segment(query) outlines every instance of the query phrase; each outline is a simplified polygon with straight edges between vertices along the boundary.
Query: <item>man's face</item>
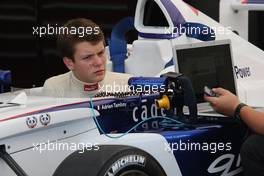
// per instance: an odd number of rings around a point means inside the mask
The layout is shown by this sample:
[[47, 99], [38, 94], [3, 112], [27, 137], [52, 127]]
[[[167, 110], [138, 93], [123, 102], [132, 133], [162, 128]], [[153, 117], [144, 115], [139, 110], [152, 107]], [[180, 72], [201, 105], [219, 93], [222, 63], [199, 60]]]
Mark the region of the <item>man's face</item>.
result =
[[86, 42], [81, 42], [75, 45], [74, 61], [64, 58], [64, 62], [68, 68], [72, 71], [77, 78], [82, 81], [88, 83], [93, 83], [98, 82], [103, 80], [105, 75], [106, 62], [106, 58], [105, 49], [103, 41], [93, 45], [92, 43]]

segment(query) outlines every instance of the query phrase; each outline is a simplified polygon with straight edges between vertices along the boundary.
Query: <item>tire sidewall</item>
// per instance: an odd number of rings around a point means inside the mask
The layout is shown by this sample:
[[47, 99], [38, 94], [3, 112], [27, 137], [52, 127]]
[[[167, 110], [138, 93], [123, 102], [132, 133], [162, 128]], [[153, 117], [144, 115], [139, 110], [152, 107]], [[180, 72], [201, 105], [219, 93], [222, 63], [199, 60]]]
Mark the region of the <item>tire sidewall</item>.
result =
[[113, 155], [105, 164], [104, 166], [101, 170], [99, 176], [120, 176], [121, 174], [130, 170], [134, 170], [142, 172], [149, 176], [166, 176], [166, 175], [161, 167], [155, 159], [151, 156], [145, 152], [135, 149], [127, 149], [129, 150], [125, 150]]

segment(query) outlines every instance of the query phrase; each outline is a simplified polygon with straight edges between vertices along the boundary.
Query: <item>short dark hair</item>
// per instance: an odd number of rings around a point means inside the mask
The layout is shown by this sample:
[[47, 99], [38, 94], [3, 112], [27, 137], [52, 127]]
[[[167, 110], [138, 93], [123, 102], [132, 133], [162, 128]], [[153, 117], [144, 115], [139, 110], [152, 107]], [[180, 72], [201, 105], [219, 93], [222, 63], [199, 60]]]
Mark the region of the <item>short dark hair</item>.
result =
[[[75, 18], [77, 19], [72, 19], [67, 22], [63, 27], [63, 33], [58, 35], [57, 42], [57, 47], [62, 57], [67, 57], [73, 60], [74, 62], [74, 56], [75, 48], [74, 48], [77, 43], [84, 42], [89, 42], [93, 44], [96, 44], [102, 41], [103, 41], [105, 45], [105, 41], [104, 35], [102, 31], [98, 25], [91, 20], [83, 18]], [[79, 29], [82, 29], [84, 34], [80, 36]], [[75, 30], [75, 33], [74, 31], [72, 32], [71, 30]]]

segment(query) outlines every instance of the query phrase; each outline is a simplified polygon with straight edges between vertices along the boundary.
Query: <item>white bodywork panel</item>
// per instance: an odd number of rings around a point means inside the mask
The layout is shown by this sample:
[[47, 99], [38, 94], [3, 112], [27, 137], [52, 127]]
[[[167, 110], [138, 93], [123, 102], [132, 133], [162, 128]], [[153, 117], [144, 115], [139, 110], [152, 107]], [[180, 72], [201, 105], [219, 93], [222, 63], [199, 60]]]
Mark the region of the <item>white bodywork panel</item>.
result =
[[248, 19], [249, 13], [250, 10], [255, 11], [264, 11], [264, 4], [256, 4], [258, 3], [251, 4], [243, 3], [242, 4], [240, 0], [220, 0], [220, 10], [219, 8], [220, 16], [219, 14], [220, 20], [220, 24], [233, 30], [237, 31], [241, 37], [242, 37], [246, 40], [248, 40], [249, 33], [249, 26], [248, 28], [249, 23]]

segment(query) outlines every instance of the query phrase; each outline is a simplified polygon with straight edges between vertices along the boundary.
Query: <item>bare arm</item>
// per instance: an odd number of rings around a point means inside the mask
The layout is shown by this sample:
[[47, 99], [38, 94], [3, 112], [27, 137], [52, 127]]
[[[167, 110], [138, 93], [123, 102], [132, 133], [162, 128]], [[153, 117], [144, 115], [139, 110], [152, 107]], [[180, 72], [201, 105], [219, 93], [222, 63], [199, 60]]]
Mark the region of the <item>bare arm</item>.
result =
[[264, 135], [264, 114], [263, 112], [259, 112], [248, 106], [246, 106], [242, 108], [240, 112], [241, 119], [254, 131], [259, 134], [260, 134]]
[[[237, 96], [236, 96], [227, 90], [220, 88], [216, 88], [212, 90], [220, 96], [218, 97], [212, 97], [204, 96], [205, 100], [209, 102], [214, 109], [218, 112], [226, 115], [232, 117], [234, 114], [236, 108], [240, 102]], [[250, 128], [257, 133], [264, 135], [264, 113], [260, 112], [259, 112], [248, 106], [245, 106], [241, 108], [240, 114], [241, 118], [249, 127]]]

